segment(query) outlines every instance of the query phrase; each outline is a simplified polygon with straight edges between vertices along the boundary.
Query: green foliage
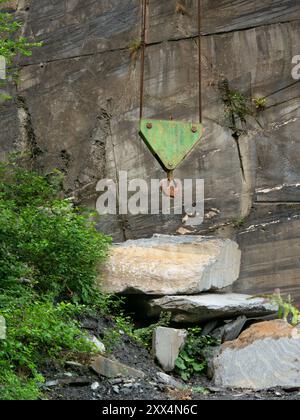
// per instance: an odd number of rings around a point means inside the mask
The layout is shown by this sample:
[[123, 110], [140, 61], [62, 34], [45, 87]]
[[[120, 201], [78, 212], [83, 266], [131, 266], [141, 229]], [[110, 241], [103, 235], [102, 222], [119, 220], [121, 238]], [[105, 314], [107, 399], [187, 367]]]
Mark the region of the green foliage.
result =
[[35, 289], [43, 293], [51, 291], [58, 295], [71, 297], [84, 302], [90, 301], [94, 293], [94, 285], [98, 264], [105, 259], [110, 240], [96, 231], [92, 213], [87, 211], [81, 212], [67, 200], [57, 198], [57, 190], [44, 178], [33, 172], [28, 171], [13, 164], [2, 163], [0, 168], [0, 290], [14, 283], [19, 283], [24, 281], [31, 284]]
[[255, 106], [255, 107], [258, 111], [262, 111], [265, 110], [267, 103], [267, 99], [263, 97], [259, 97], [257, 98], [253, 98], [252, 101]]
[[266, 98], [253, 98], [249, 97], [242, 93], [237, 90], [231, 89], [229, 85], [229, 81], [226, 79], [224, 79], [219, 82], [219, 89], [225, 108], [225, 117], [228, 122], [228, 126], [233, 132], [234, 136], [238, 137], [243, 134], [247, 132], [246, 126], [247, 122], [247, 117], [252, 116], [250, 117], [256, 118], [257, 123], [259, 124], [259, 122], [256, 117], [257, 117], [257, 113], [262, 111], [265, 109], [267, 102]]
[[192, 392], [197, 394], [208, 395], [210, 394], [210, 392], [207, 388], [199, 386], [195, 386], [197, 387], [192, 387]]
[[238, 136], [246, 132], [244, 128], [246, 124], [246, 115], [253, 115], [249, 106], [248, 100], [245, 95], [238, 91], [230, 89], [229, 83], [227, 79], [223, 79], [219, 84], [219, 88], [225, 108], [225, 116], [228, 121], [228, 125], [231, 130]]
[[36, 380], [32, 379], [24, 378], [19, 377], [13, 370], [7, 368], [2, 370], [0, 374], [0, 400], [35, 400], [39, 399], [42, 395], [40, 391], [39, 384]]
[[[0, 56], [5, 58], [6, 64], [6, 72], [9, 79], [17, 83], [18, 79], [18, 72], [16, 69], [15, 57], [22, 56], [28, 57], [32, 55], [32, 48], [43, 46], [41, 42], [31, 42], [25, 37], [20, 35], [23, 24], [21, 21], [15, 19], [13, 14], [2, 11], [0, 11]], [[4, 92], [0, 92], [0, 102], [2, 103], [12, 99], [12, 96]], [[6, 85], [6, 81], [0, 81], [0, 88], [2, 88]], [[0, 8], [2, 3], [3, 4], [7, 3], [7, 0], [0, 0]]]
[[171, 313], [167, 312], [162, 312], [159, 319], [157, 323], [151, 325], [145, 328], [137, 329], [134, 332], [134, 336], [138, 342], [140, 342], [143, 346], [149, 350], [152, 348], [152, 341], [153, 333], [156, 328], [160, 326], [163, 327], [167, 327], [170, 325], [171, 317]]
[[176, 369], [178, 373], [179, 371], [181, 377], [184, 381], [188, 381], [194, 374], [199, 374], [203, 372], [207, 366], [206, 359], [207, 348], [219, 345], [219, 341], [209, 336], [205, 336], [201, 335], [201, 328], [196, 327], [188, 329], [188, 338], [183, 350], [180, 352], [179, 356], [176, 361]]
[[94, 287], [98, 264], [106, 257], [110, 239], [97, 232], [94, 225], [92, 213], [84, 209], [75, 208], [70, 201], [60, 197], [61, 173], [54, 172], [47, 179], [19, 165], [14, 160], [8, 163], [0, 163], [0, 313], [7, 321], [7, 339], [0, 342], [0, 399], [36, 399], [41, 395], [40, 386], [44, 379], [39, 372], [40, 365], [47, 360], [60, 360], [65, 352], [79, 353], [94, 353], [94, 346], [87, 341], [76, 319], [88, 309], [81, 304], [103, 305], [103, 312], [118, 305], [111, 296], [103, 297]]
[[142, 46], [142, 40], [139, 38], [135, 38], [137, 39], [132, 40], [129, 45], [128, 48], [130, 55], [132, 58], [136, 58], [136, 56], [138, 52]]
[[276, 289], [274, 294], [268, 295], [257, 295], [251, 298], [261, 297], [272, 304], [278, 307], [278, 318], [286, 321], [290, 323], [291, 325], [296, 326], [300, 323], [300, 312], [298, 308], [294, 304], [291, 295], [289, 295], [285, 299], [281, 294], [280, 289]]
[[94, 346], [88, 342], [80, 329], [80, 324], [73, 319], [82, 311], [81, 307], [70, 303], [53, 304], [53, 296], [45, 296], [41, 298], [35, 293], [23, 286], [18, 287], [2, 294], [0, 298], [0, 315], [5, 317], [7, 325], [7, 339], [0, 342], [0, 399], [37, 399], [40, 395], [40, 386], [44, 380], [39, 371], [39, 365], [47, 360], [55, 360], [62, 357], [62, 352], [83, 353], [91, 353], [95, 352]]
[[1, 93], [0, 91], [0, 103], [2, 102], [6, 102], [11, 100], [14, 98], [10, 95], [5, 93]]
[[[4, 12], [0, 12], [0, 56], [5, 57], [7, 66], [11, 66], [13, 63], [15, 57], [19, 54], [27, 57], [32, 55], [32, 48], [42, 46], [42, 43], [38, 42], [33, 43], [28, 41], [25, 37], [16, 35], [23, 26], [22, 22], [16, 20], [12, 14]], [[0, 3], [5, 3], [5, 1], [1, 0]]]
[[234, 227], [239, 228], [243, 226], [245, 224], [246, 220], [243, 218], [237, 218], [239, 219], [234, 219], [233, 222]]

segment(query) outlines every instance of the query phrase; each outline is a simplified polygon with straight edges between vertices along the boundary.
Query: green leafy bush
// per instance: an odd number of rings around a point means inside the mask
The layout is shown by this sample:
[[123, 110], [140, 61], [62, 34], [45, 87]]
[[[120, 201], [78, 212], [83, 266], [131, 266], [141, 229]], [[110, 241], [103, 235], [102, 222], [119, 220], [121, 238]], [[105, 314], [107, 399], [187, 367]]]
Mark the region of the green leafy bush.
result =
[[136, 329], [134, 332], [134, 336], [143, 346], [149, 350], [152, 348], [152, 339], [154, 330], [158, 327], [167, 327], [170, 325], [171, 317], [171, 313], [169, 312], [162, 312], [159, 319], [157, 323], [152, 324], [149, 326], [144, 328]]
[[291, 325], [296, 326], [300, 324], [300, 313], [299, 309], [295, 305], [293, 300], [290, 294], [286, 297], [282, 296], [280, 289], [275, 289], [274, 293], [270, 295], [257, 295], [250, 298], [253, 299], [259, 297], [264, 298], [265, 300], [273, 305], [278, 307], [278, 318], [290, 323]]
[[[21, 30], [23, 26], [23, 23], [15, 18], [13, 14], [4, 11], [0, 11], [0, 56], [4, 57], [6, 61], [6, 68], [9, 78], [17, 82], [18, 76], [18, 72], [15, 67], [16, 67], [15, 58], [20, 55], [27, 57], [31, 56], [33, 48], [42, 46], [42, 42], [31, 42], [25, 37], [21, 35]], [[0, 92], [0, 101], [4, 102], [13, 98], [10, 95], [4, 92]], [[6, 3], [8, 3], [8, 0], [0, 0], [0, 9], [2, 4], [4, 8]], [[5, 86], [6, 81], [0, 80], [0, 88]]]
[[207, 348], [219, 345], [219, 341], [213, 338], [213, 337], [201, 335], [201, 328], [197, 327], [188, 329], [188, 338], [183, 350], [180, 352], [179, 356], [176, 361], [176, 367], [177, 371], [181, 376], [184, 381], [188, 381], [193, 375], [201, 373], [206, 369], [207, 365], [206, 359], [207, 353]]
[[67, 296], [87, 302], [91, 299], [94, 292], [94, 283], [99, 263], [105, 259], [110, 239], [96, 231], [93, 219], [93, 213], [75, 208], [70, 201], [58, 198], [57, 190], [43, 177], [12, 164], [0, 164], [0, 288], [5, 288], [12, 284], [24, 281], [31, 284], [36, 290], [44, 293], [50, 291], [62, 296]]
[[0, 315], [5, 317], [7, 325], [7, 338], [0, 342], [0, 399], [35, 399], [41, 394], [39, 385], [43, 383], [43, 378], [39, 372], [39, 366], [46, 360], [62, 359], [62, 352], [83, 353], [92, 353], [95, 349], [82, 332], [79, 323], [75, 318], [82, 311], [81, 306], [69, 303], [54, 304], [52, 295], [41, 298], [35, 293], [22, 286], [0, 296]]
[[[16, 33], [23, 27], [22, 22], [16, 20], [12, 14], [4, 12], [0, 12], [0, 55], [5, 57], [8, 65], [12, 65], [13, 61], [17, 54], [21, 54], [25, 56], [32, 56], [32, 47], [40, 47], [43, 43], [30, 43], [25, 37], [21, 36], [16, 36]], [[0, 0], [0, 5], [8, 1], [6, 0]]]
[[113, 304], [113, 297], [104, 298], [95, 288], [94, 284], [99, 263], [106, 257], [110, 239], [96, 231], [93, 220], [93, 214], [87, 210], [75, 208], [70, 201], [62, 198], [58, 188], [61, 174], [53, 173], [50, 181], [34, 172], [29, 171], [13, 162], [0, 164], [0, 313], [7, 321], [7, 339], [0, 341], [0, 399], [35, 399], [40, 397], [43, 378], [40, 374], [40, 368], [45, 360], [61, 360], [66, 352], [82, 354], [94, 352], [94, 346], [87, 340], [76, 318], [87, 310], [83, 303], [94, 305], [105, 303], [103, 310]]

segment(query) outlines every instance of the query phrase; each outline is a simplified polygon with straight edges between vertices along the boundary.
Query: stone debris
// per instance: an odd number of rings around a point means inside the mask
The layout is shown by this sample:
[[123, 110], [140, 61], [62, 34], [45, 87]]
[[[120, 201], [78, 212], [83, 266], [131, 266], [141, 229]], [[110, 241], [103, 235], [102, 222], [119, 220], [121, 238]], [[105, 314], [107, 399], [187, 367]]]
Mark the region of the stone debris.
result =
[[159, 382], [160, 382], [168, 386], [169, 387], [176, 389], [183, 389], [187, 386], [186, 385], [178, 381], [171, 376], [167, 374], [162, 372], [158, 372], [157, 375]]
[[247, 317], [243, 316], [241, 316], [236, 319], [232, 321], [228, 322], [226, 322], [221, 326], [217, 328], [213, 331], [211, 335], [215, 338], [219, 339], [222, 343], [227, 341], [231, 341], [237, 339], [244, 327], [247, 321]]
[[149, 239], [131, 240], [114, 246], [109, 259], [102, 270], [99, 280], [99, 286], [103, 292], [112, 293], [125, 293], [129, 294], [140, 293], [152, 295], [165, 295], [194, 294], [210, 290], [218, 290], [231, 285], [237, 280], [240, 270], [241, 253], [237, 244], [229, 239], [223, 239], [201, 236], [183, 236], [155, 235]]
[[93, 382], [91, 386], [91, 389], [94, 391], [98, 390], [98, 389], [100, 386], [101, 385], [97, 382]]
[[239, 316], [254, 317], [274, 313], [277, 311], [277, 307], [269, 303], [267, 303], [261, 298], [252, 298], [249, 295], [229, 293], [231, 294], [206, 294], [190, 296], [168, 296], [148, 301], [146, 305], [147, 315], [151, 317], [156, 317], [162, 312], [171, 312], [173, 321], [180, 323], [192, 323], [201, 322], [219, 319], [231, 319]]
[[153, 346], [152, 348], [154, 357], [159, 363], [165, 372], [170, 372], [174, 370], [175, 366], [176, 359], [178, 358], [180, 352], [184, 346], [187, 338], [187, 330], [169, 328], [163, 327], [157, 327], [153, 334]]
[[109, 359], [102, 356], [97, 356], [92, 362], [91, 367], [96, 373], [102, 376], [109, 378], [127, 377], [132, 378], [142, 378], [146, 375], [142, 371], [138, 370], [114, 360]]
[[248, 389], [256, 391], [279, 387], [284, 388], [300, 388], [300, 333], [299, 329], [293, 327], [283, 320], [274, 320], [255, 324], [241, 334], [237, 340], [223, 344], [219, 353], [214, 359], [213, 363], [214, 379], [215, 385], [223, 387]]

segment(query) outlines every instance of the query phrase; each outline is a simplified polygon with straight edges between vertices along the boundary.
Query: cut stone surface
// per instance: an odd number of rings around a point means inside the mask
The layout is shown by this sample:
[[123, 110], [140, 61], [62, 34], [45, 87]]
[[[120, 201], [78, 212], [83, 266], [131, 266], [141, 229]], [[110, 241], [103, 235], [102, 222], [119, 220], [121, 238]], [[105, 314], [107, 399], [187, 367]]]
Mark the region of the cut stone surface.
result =
[[209, 290], [217, 290], [233, 284], [239, 276], [241, 255], [238, 245], [231, 240], [200, 236], [184, 236], [154, 235], [151, 239], [131, 240], [113, 247], [109, 260], [102, 271], [99, 280], [99, 285], [102, 291], [110, 293], [139, 293], [159, 295], [193, 294]]
[[[300, 52], [300, 0], [233, 1], [203, 1], [203, 55], [202, 90], [205, 106], [203, 122], [206, 129], [203, 139], [177, 169], [176, 176], [180, 179], [205, 179], [205, 199], [207, 210], [204, 227], [219, 226], [223, 238], [231, 221], [246, 220], [250, 212], [255, 214], [254, 229], [231, 234], [240, 244], [243, 256], [240, 279], [234, 284], [235, 293], [271, 294], [276, 287], [293, 296], [300, 305], [300, 263], [299, 254], [300, 226], [299, 196], [300, 138], [300, 83], [291, 79], [292, 58]], [[37, 41], [46, 41], [42, 48], [34, 48], [32, 56], [22, 59], [18, 84], [18, 101], [8, 101], [1, 107], [0, 130], [0, 156], [2, 161], [12, 151], [31, 152], [34, 147], [34, 167], [47, 174], [57, 167], [64, 173], [64, 189], [88, 206], [94, 207], [99, 196], [95, 185], [102, 178], [115, 179], [119, 170], [128, 172], [128, 179], [165, 179], [165, 173], [139, 136], [139, 56], [136, 63], [129, 55], [128, 46], [140, 36], [141, 0], [102, 0], [37, 1], [13, 0], [5, 9], [12, 11], [17, 7], [17, 20], [25, 21], [24, 35]], [[185, 1], [187, 14], [175, 13], [175, 1], [152, 0], [150, 4], [146, 39], [151, 46], [146, 53], [145, 93], [147, 97], [146, 117], [169, 119], [170, 114], [180, 121], [197, 121], [198, 83], [198, 48], [192, 37], [197, 35], [197, 0]], [[183, 227], [181, 215], [129, 215], [102, 215], [98, 225], [99, 231], [112, 235], [115, 241], [148, 237], [155, 233], [173, 233]], [[238, 147], [226, 120], [219, 92], [217, 88], [221, 73], [225, 75], [231, 88], [249, 96], [267, 98], [267, 108], [259, 115], [260, 127], [247, 117], [248, 134], [240, 136]], [[291, 214], [291, 208], [297, 215], [296, 219]]]
[[117, 361], [111, 360], [102, 356], [97, 356], [92, 362], [91, 367], [95, 372], [102, 376], [109, 378], [125, 377], [136, 378], [142, 378], [146, 375], [141, 371], [133, 368], [123, 364]]
[[281, 320], [276, 320], [255, 324], [241, 334], [237, 340], [223, 344], [219, 354], [213, 361], [214, 381], [217, 386], [258, 390], [280, 387], [288, 389], [300, 387], [300, 330]]
[[6, 322], [4, 317], [0, 316], [0, 338], [1, 340], [5, 340], [6, 338]]
[[253, 298], [252, 300], [250, 295], [238, 294], [204, 294], [192, 296], [166, 296], [161, 298], [150, 300], [147, 304], [147, 314], [151, 317], [156, 317], [163, 311], [167, 311], [172, 313], [172, 320], [179, 323], [184, 322], [191, 322], [208, 321], [214, 319], [227, 319], [238, 316], [244, 315], [248, 317], [254, 317], [271, 313], [276, 312], [277, 308], [276, 306], [265, 302], [263, 298]]
[[153, 354], [165, 372], [170, 372], [174, 370], [176, 360], [186, 341], [187, 337], [187, 331], [185, 330], [176, 329], [163, 327], [159, 327], [154, 330], [153, 336]]

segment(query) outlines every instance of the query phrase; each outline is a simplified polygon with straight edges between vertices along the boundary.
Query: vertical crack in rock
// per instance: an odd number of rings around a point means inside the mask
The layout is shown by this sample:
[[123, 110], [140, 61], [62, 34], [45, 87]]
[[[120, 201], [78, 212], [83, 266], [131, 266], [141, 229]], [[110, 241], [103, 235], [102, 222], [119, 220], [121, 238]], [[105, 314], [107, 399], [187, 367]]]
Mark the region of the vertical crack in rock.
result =
[[111, 136], [110, 122], [111, 116], [106, 110], [102, 108], [100, 113], [97, 117], [97, 121], [95, 129], [93, 131], [91, 141], [91, 156], [93, 164], [97, 166], [102, 176], [105, 176], [106, 168], [106, 149], [107, 137]]
[[[89, 162], [84, 162], [83, 168], [79, 175], [75, 181], [76, 190], [72, 191], [75, 195], [78, 202], [86, 201], [96, 197], [96, 185], [99, 180], [105, 177], [106, 173], [106, 154], [107, 140], [110, 135], [110, 115], [105, 109], [101, 109], [99, 114], [97, 115], [95, 124], [89, 137], [89, 153], [88, 158]], [[68, 163], [66, 153], [61, 157], [65, 159], [66, 166]], [[62, 153], [66, 151], [62, 151]]]
[[[97, 118], [97, 124], [92, 135], [92, 142], [91, 153], [93, 164], [97, 167], [102, 167], [101, 174], [99, 174], [103, 179], [106, 175], [106, 168], [107, 164], [106, 153], [106, 146], [108, 138], [112, 139], [111, 121], [113, 115], [107, 109], [101, 108], [100, 114]], [[115, 170], [115, 180], [119, 186], [119, 177], [118, 173], [117, 160], [114, 145], [112, 140], [111, 140], [110, 144], [112, 145], [112, 152]], [[124, 241], [127, 239], [126, 232], [126, 225], [127, 221], [124, 216], [119, 216], [118, 219], [122, 233]], [[119, 199], [117, 195], [117, 205], [119, 205]], [[108, 103], [108, 107], [112, 107], [109, 101]]]
[[233, 133], [233, 137], [235, 141], [237, 148], [238, 155], [239, 159], [242, 176], [243, 182], [246, 183], [245, 168], [244, 169], [243, 157], [241, 151], [239, 140], [239, 136], [240, 137], [236, 132], [234, 135]]
[[21, 96], [17, 96], [16, 100], [16, 104], [18, 111], [18, 115], [20, 131], [20, 136], [15, 147], [21, 152], [29, 153], [31, 161], [33, 167], [36, 167], [36, 159], [42, 152], [37, 143], [33, 125], [31, 115], [27, 106], [25, 98]]

